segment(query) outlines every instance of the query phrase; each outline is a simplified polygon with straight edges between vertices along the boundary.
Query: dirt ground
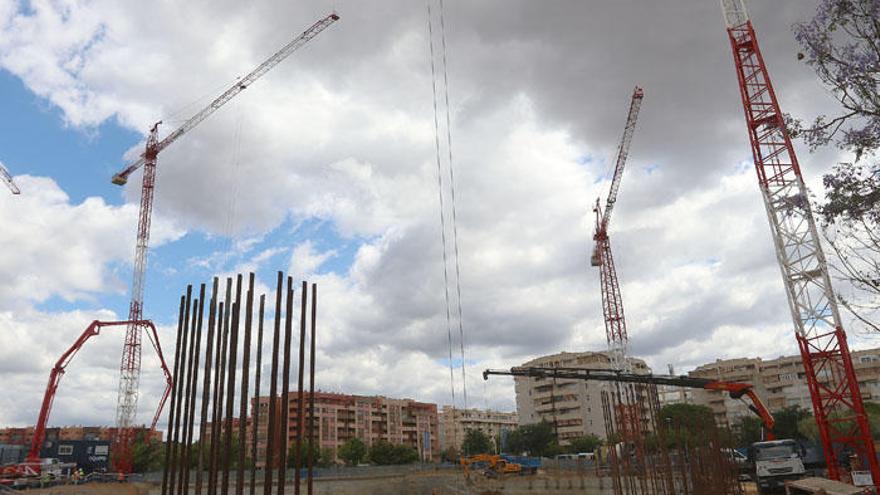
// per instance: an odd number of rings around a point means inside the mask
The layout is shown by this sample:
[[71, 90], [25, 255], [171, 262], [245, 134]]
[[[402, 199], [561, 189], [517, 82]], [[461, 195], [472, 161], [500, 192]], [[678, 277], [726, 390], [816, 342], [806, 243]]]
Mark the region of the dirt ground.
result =
[[89, 483], [80, 485], [70, 485], [58, 486], [40, 489], [30, 490], [24, 493], [36, 495], [146, 495], [149, 491], [152, 485], [145, 483], [127, 483], [123, 484], [115, 483]]

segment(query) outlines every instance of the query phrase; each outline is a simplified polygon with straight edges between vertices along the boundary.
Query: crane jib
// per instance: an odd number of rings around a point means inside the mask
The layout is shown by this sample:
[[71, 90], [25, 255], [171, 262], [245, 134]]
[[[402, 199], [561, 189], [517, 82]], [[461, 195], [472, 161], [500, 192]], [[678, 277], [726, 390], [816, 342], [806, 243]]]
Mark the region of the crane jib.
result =
[[[160, 141], [156, 147], [156, 153], [160, 152], [187, 132], [194, 128], [230, 100], [294, 52], [316, 36], [330, 25], [340, 18], [336, 13], [332, 13], [314, 24], [296, 38], [283, 47], [248, 74], [235, 82], [232, 86], [170, 134]], [[123, 185], [127, 182], [128, 176], [146, 163], [144, 153], [140, 158], [112, 177], [113, 184]]]

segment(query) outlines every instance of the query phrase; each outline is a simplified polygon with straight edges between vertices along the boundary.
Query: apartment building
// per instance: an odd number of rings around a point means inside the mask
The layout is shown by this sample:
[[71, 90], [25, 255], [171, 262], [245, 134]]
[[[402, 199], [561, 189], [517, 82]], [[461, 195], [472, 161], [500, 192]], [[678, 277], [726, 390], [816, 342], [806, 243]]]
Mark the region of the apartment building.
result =
[[467, 430], [474, 430], [481, 431], [495, 441], [496, 436], [500, 435], [502, 431], [511, 431], [518, 426], [518, 415], [514, 412], [503, 412], [473, 408], [465, 409], [456, 409], [448, 405], [444, 405], [439, 413], [439, 436], [441, 450], [454, 449], [459, 452]]
[[[314, 392], [314, 432], [320, 448], [329, 449], [335, 453], [339, 447], [352, 438], [359, 438], [368, 446], [380, 441], [411, 446], [418, 451], [424, 461], [438, 461], [440, 451], [438, 413], [436, 404], [419, 402], [409, 399], [397, 399], [380, 396], [362, 396], [322, 392]], [[288, 447], [295, 444], [299, 431], [298, 399], [296, 394], [290, 394], [287, 407], [282, 407], [282, 398], [260, 397], [252, 400], [252, 408], [258, 411], [259, 417], [257, 427], [257, 466], [265, 466], [270, 408], [274, 407], [277, 412], [285, 411], [287, 422], [287, 434], [281, 434], [281, 414], [276, 414], [276, 429], [278, 433], [272, 444], [278, 446], [284, 442]], [[308, 424], [308, 392], [304, 397], [305, 412], [303, 419], [303, 433]], [[279, 449], [274, 447], [273, 460], [278, 455]], [[254, 421], [250, 418], [248, 424], [249, 432]]]
[[[117, 428], [104, 426], [80, 426], [51, 427], [46, 428], [44, 441], [78, 441], [82, 440], [99, 441], [113, 441], [116, 436]], [[13, 427], [0, 429], [0, 444], [19, 445], [31, 446], [34, 433], [34, 427]], [[137, 427], [135, 431], [135, 438], [141, 435], [157, 441], [162, 441], [163, 431], [153, 431], [145, 427]]]
[[[566, 445], [570, 439], [592, 434], [604, 438], [606, 434], [601, 398], [601, 391], [608, 387], [606, 383], [563, 379], [524, 377], [514, 377], [519, 425], [531, 424], [546, 421], [554, 425], [560, 445]], [[522, 364], [521, 367], [565, 367], [595, 369], [611, 369], [611, 360], [606, 352], [562, 352], [557, 354], [537, 358]], [[629, 358], [633, 373], [647, 374], [652, 371], [642, 359]]]
[[[811, 410], [812, 404], [800, 355], [794, 356], [782, 356], [776, 359], [744, 358], [720, 360], [697, 367], [688, 375], [727, 381], [750, 382], [759, 396], [771, 411], [790, 406], [798, 406]], [[853, 363], [863, 400], [868, 401], [880, 402], [880, 348], [852, 352]], [[695, 404], [705, 405], [711, 408], [719, 424], [734, 425], [738, 423], [741, 417], [753, 414], [741, 400], [730, 399], [725, 393], [702, 390], [695, 390], [693, 395]]]
[[[689, 404], [693, 403], [693, 389], [678, 386], [666, 385], [657, 385], [658, 401], [661, 406], [676, 404]], [[668, 367], [668, 375], [672, 376], [676, 376], [676, 375], [673, 365], [669, 364]]]

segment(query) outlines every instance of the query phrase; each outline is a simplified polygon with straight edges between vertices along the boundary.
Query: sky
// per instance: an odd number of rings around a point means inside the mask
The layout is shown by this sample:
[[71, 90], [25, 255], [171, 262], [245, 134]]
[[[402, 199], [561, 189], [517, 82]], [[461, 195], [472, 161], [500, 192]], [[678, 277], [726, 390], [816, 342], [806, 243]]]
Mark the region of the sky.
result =
[[[482, 369], [511, 367], [546, 353], [605, 350], [598, 271], [589, 265], [595, 199], [606, 195], [613, 162], [634, 85], [644, 87], [645, 95], [610, 233], [625, 306], [631, 353], [662, 373], [670, 363], [679, 373], [719, 358], [775, 357], [797, 353], [790, 318], [751, 159], [729, 44], [718, 5], [711, 1], [444, 1], [449, 106], [443, 84], [438, 0], [366, 2], [197, 1], [153, 3], [102, 0], [0, 1], [0, 157], [23, 192], [17, 197], [0, 190], [0, 355], [0, 426], [34, 423], [51, 366], [92, 321], [127, 317], [141, 177], [137, 172], [124, 188], [109, 183], [112, 175], [142, 151], [146, 132], [159, 119], [163, 136], [301, 31], [335, 9], [341, 19], [159, 155], [144, 311], [157, 325], [166, 354], [172, 354], [179, 297], [189, 284], [210, 283], [212, 277], [253, 271], [265, 292], [279, 269], [319, 285], [317, 387], [323, 390], [436, 402], [468, 406], [515, 409], [512, 380], [481, 380]], [[834, 102], [809, 68], [797, 60], [792, 24], [810, 17], [813, 0], [751, 0], [749, 7], [783, 110], [803, 119], [834, 110]], [[76, 354], [59, 389], [49, 424], [113, 424], [123, 331], [108, 328]], [[432, 83], [438, 82], [441, 172], [453, 317], [453, 365], [464, 365], [451, 384]], [[137, 422], [149, 422], [163, 387], [159, 364], [148, 345], [145, 349]], [[813, 153], [796, 143], [808, 187], [821, 196], [821, 175], [844, 156], [828, 149]], [[448, 157], [453, 167], [464, 346], [459, 338]], [[848, 320], [852, 347], [877, 347], [878, 341]], [[431, 8], [436, 79], [432, 79], [427, 6]]]

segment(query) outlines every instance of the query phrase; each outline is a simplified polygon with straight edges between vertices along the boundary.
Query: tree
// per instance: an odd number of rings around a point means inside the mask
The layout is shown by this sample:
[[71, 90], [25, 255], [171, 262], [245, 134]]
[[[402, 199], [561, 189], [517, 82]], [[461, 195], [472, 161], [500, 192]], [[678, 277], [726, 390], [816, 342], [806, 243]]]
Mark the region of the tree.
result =
[[749, 446], [753, 443], [761, 441], [765, 436], [762, 436], [763, 422], [758, 418], [754, 416], [742, 416], [735, 429], [736, 433], [736, 442], [739, 447]]
[[479, 454], [489, 453], [493, 450], [492, 441], [489, 436], [479, 430], [473, 429], [468, 429], [465, 434], [465, 437], [462, 443], [462, 451], [465, 456], [469, 456]]
[[392, 465], [407, 464], [419, 461], [419, 455], [415, 448], [404, 445], [393, 445], [385, 441], [378, 441], [370, 447], [368, 457], [371, 462], [378, 465]]
[[832, 143], [838, 148], [853, 153], [853, 162], [840, 164], [824, 177], [825, 201], [820, 207], [825, 235], [837, 258], [830, 266], [837, 276], [853, 285], [853, 297], [839, 297], [842, 305], [861, 323], [875, 331], [880, 331], [880, 326], [872, 316], [880, 310], [880, 217], [880, 163], [875, 160], [880, 143], [880, 42], [880, 4], [874, 0], [821, 0], [813, 17], [808, 21], [794, 25], [795, 36], [803, 50], [797, 57], [813, 68], [821, 81], [840, 104], [841, 110], [834, 116], [818, 115], [809, 126], [789, 117], [788, 122], [792, 135], [807, 142], [813, 150]]
[[[310, 442], [304, 442], [300, 444], [300, 463], [303, 468], [308, 467], [308, 455], [311, 450], [314, 467], [319, 467], [324, 468], [333, 465], [333, 451], [330, 449], [322, 449], [317, 446], [311, 447]], [[296, 467], [296, 444], [292, 444], [288, 450], [287, 467]]]
[[570, 440], [566, 450], [569, 453], [573, 454], [594, 452], [603, 442], [599, 437], [593, 434], [574, 438]]
[[799, 406], [789, 406], [780, 410], [772, 412], [775, 420], [774, 433], [778, 439], [803, 439], [807, 437], [799, 430], [799, 422], [807, 418], [812, 418], [809, 411]]
[[356, 465], [361, 463], [367, 455], [367, 449], [363, 441], [356, 437], [347, 441], [338, 449], [337, 456], [349, 465]]
[[139, 473], [162, 470], [164, 464], [164, 455], [165, 447], [163, 443], [149, 439], [143, 432], [138, 432], [131, 448], [132, 464], [133, 471]]
[[533, 456], [550, 457], [558, 453], [559, 449], [554, 430], [552, 424], [543, 420], [541, 423], [525, 425], [511, 432], [508, 437], [508, 451], [515, 454], [526, 453]]
[[[864, 406], [872, 433], [874, 440], [880, 440], [880, 404], [865, 401]], [[815, 441], [819, 441], [818, 427], [815, 420], [811, 415], [802, 419], [798, 423], [798, 430], [804, 437]], [[852, 421], [838, 422], [837, 427], [845, 431], [854, 427]], [[831, 414], [831, 419], [840, 418], [842, 414], [836, 412]]]
[[671, 404], [663, 406], [658, 413], [658, 417], [662, 424], [667, 423], [684, 426], [714, 421], [713, 412], [708, 406], [680, 403], [678, 404]]

